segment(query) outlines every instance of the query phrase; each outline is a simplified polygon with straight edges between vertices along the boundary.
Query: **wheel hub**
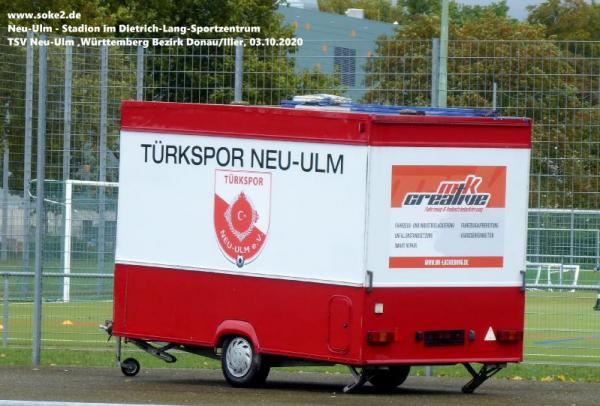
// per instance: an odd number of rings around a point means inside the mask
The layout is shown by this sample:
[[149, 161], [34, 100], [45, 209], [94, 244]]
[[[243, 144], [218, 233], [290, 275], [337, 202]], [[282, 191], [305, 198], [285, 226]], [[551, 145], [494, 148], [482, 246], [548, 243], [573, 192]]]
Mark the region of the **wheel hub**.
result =
[[226, 351], [226, 355], [227, 363], [226, 361], [227, 368], [230, 374], [237, 378], [245, 376], [250, 369], [252, 360], [252, 349], [250, 343], [246, 340], [237, 336], [230, 342]]

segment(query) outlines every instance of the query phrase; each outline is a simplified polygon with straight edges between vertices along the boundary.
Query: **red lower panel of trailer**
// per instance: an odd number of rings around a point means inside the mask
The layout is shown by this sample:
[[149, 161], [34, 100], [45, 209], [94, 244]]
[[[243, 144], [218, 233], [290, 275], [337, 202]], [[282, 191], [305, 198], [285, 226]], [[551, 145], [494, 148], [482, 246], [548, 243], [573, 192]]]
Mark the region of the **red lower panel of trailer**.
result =
[[369, 292], [363, 287], [233, 275], [145, 266], [117, 264], [115, 269], [114, 308], [114, 334], [118, 336], [213, 347], [224, 334], [242, 334], [248, 336], [262, 353], [356, 365], [401, 363], [412, 364], [449, 364], [461, 362], [509, 362], [522, 360], [522, 336], [524, 317], [524, 294], [519, 287], [418, 287], [374, 288]]

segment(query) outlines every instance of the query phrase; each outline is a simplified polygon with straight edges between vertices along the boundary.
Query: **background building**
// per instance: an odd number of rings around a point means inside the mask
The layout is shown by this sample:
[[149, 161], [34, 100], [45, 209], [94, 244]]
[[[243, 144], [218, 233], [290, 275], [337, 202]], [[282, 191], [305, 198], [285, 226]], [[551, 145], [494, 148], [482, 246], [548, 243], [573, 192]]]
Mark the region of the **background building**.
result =
[[364, 65], [367, 60], [374, 55], [377, 37], [393, 34], [396, 25], [353, 17], [347, 15], [362, 16], [362, 10], [350, 9], [346, 16], [330, 13], [320, 12], [312, 2], [301, 2], [297, 1], [288, 6], [281, 6], [278, 11], [283, 15], [285, 23], [291, 24], [295, 29], [296, 36], [302, 38], [304, 42], [295, 55], [296, 65], [297, 70], [318, 68], [321, 72], [328, 74], [337, 73], [342, 86], [347, 89], [345, 95], [356, 101], [365, 93], [364, 76]]

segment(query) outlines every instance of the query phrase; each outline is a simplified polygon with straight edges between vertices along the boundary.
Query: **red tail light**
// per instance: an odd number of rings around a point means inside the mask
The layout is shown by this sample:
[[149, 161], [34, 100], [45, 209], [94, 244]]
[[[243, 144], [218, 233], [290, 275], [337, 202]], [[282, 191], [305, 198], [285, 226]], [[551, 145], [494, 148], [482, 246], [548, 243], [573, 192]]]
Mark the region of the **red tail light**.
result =
[[521, 330], [497, 330], [496, 333], [496, 338], [498, 342], [515, 342], [522, 341], [523, 339], [523, 331]]
[[367, 334], [367, 343], [374, 345], [382, 345], [390, 343], [394, 340], [394, 333], [391, 331], [368, 331]]

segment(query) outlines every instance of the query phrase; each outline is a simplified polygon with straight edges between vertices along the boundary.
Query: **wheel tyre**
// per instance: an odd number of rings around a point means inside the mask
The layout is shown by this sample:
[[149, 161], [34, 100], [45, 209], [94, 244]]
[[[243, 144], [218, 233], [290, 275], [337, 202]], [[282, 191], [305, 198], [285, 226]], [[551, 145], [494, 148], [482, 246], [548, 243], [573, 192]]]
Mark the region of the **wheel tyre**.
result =
[[121, 370], [124, 375], [130, 377], [134, 376], [138, 374], [140, 370], [140, 364], [136, 359], [132, 358], [128, 358], [121, 362]]
[[259, 386], [264, 384], [270, 372], [270, 366], [268, 362], [263, 355], [262, 357], [261, 355], [261, 365], [259, 369], [258, 373], [255, 379], [255, 386]]
[[389, 369], [379, 369], [372, 371], [371, 375], [368, 380], [373, 386], [379, 389], [392, 389], [402, 384], [406, 379], [410, 371], [410, 366], [406, 365], [394, 365], [387, 368]]
[[235, 387], [249, 387], [258, 386], [264, 383], [270, 371], [270, 367], [260, 354], [257, 354], [249, 340], [244, 337], [238, 336], [234, 336], [226, 339], [223, 345], [221, 360], [223, 374], [228, 383]]

